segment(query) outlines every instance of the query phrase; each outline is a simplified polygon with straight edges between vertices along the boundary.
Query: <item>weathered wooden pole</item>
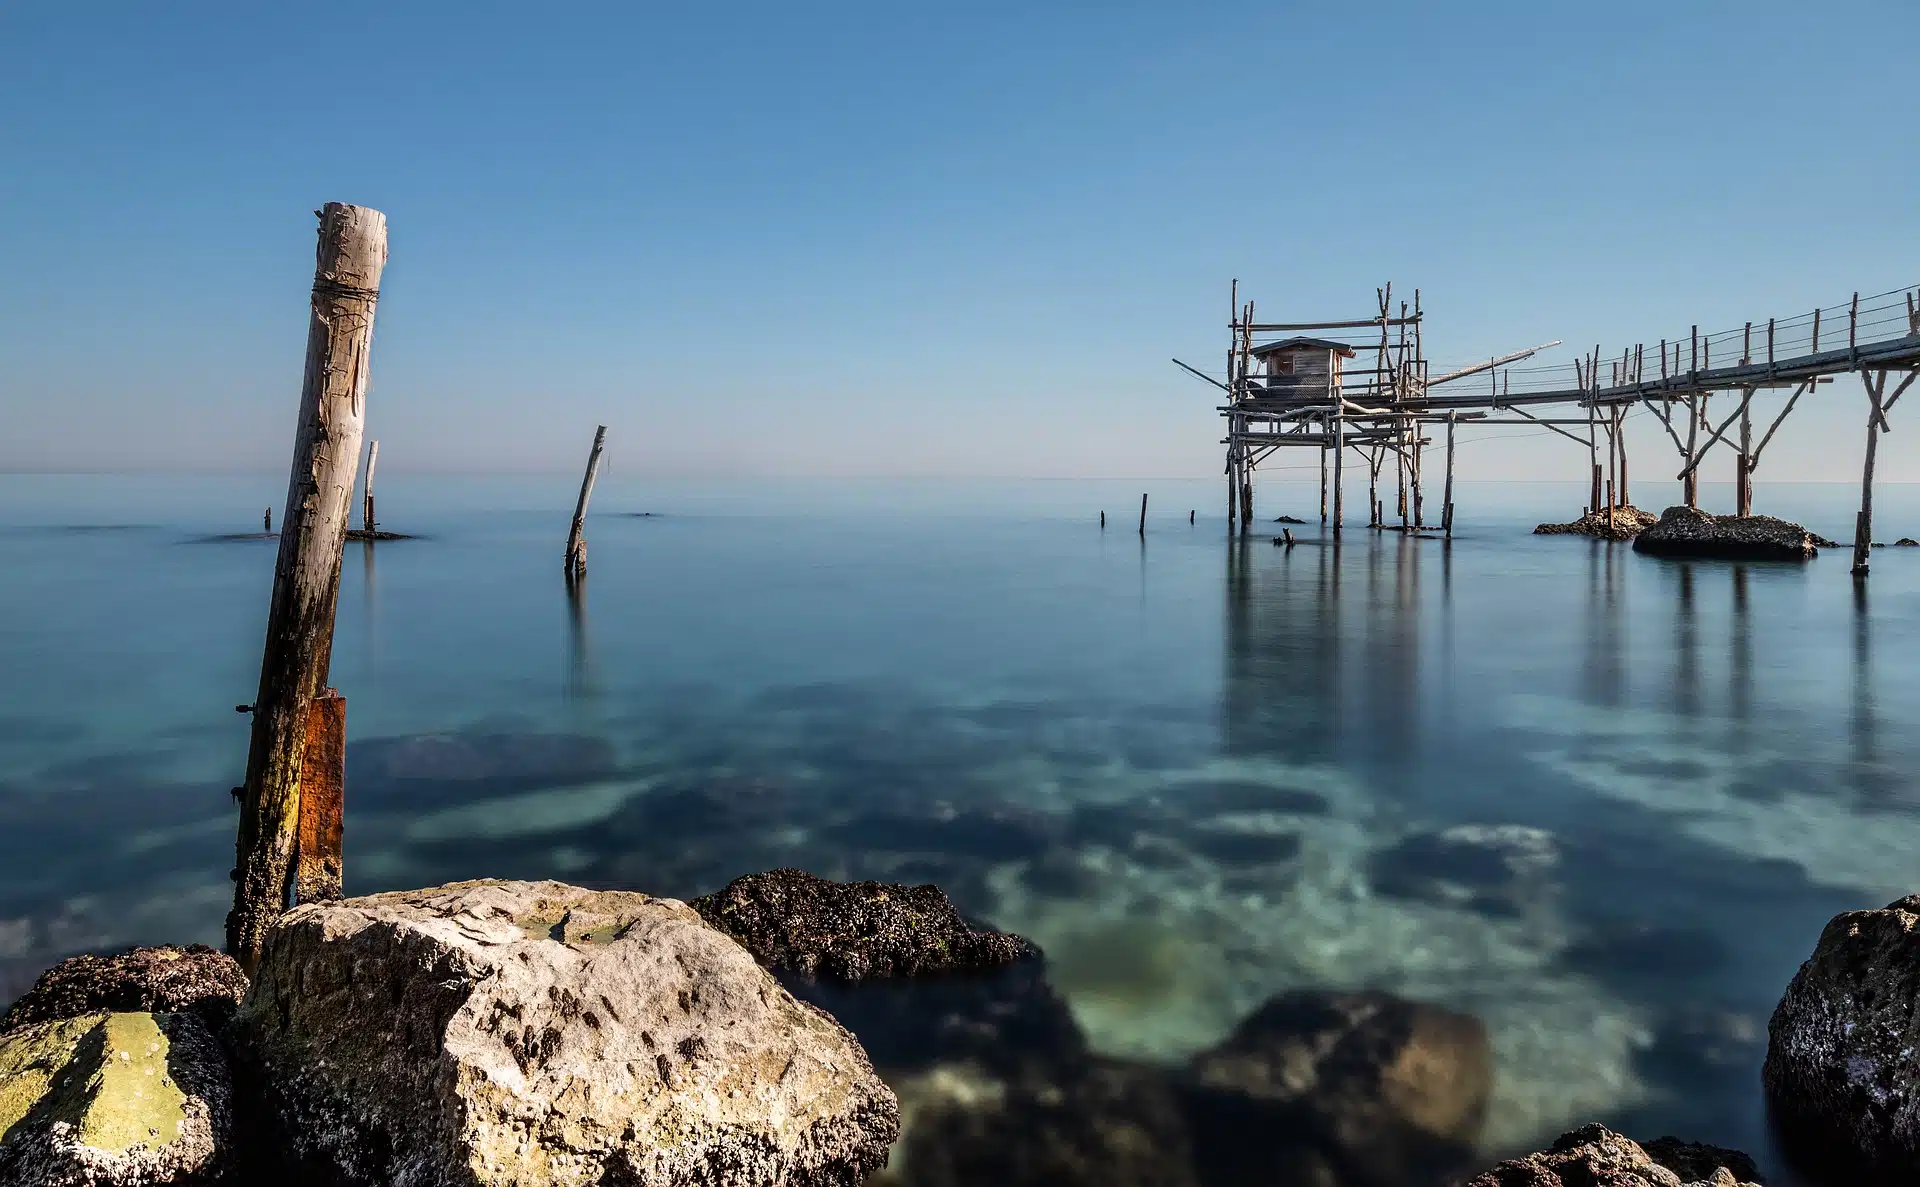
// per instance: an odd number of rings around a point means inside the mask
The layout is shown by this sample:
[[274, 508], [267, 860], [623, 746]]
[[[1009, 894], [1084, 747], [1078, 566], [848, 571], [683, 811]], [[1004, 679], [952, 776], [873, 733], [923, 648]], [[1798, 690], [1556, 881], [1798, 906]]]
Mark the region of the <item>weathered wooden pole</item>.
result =
[[237, 837], [234, 906], [227, 920], [227, 949], [249, 973], [257, 965], [268, 928], [288, 906], [297, 851], [303, 777], [313, 703], [326, 689], [344, 538], [347, 530], [365, 414], [373, 320], [387, 249], [386, 216], [369, 208], [329, 202], [321, 212], [302, 397], [270, 607]]
[[584, 538], [584, 523], [592, 489], [596, 480], [605, 441], [606, 427], [602, 425], [597, 427], [571, 526], [565, 552], [565, 573], [570, 580], [584, 575], [586, 568], [586, 542]]
[[379, 444], [377, 439], [370, 443], [364, 480], [364, 494], [362, 510], [363, 530], [370, 535], [375, 532], [377, 522], [375, 512], [374, 483]]
[[272, 533], [272, 517], [271, 508], [267, 507], [263, 513], [263, 533]]
[[1863, 470], [1861, 509], [1857, 516], [1851, 574], [1861, 578], [1868, 574], [1871, 543], [1873, 476], [1878, 435], [1883, 417], [1881, 401], [1887, 375], [1886, 371], [1879, 372], [1878, 381], [1866, 371], [1861, 371], [1861, 378], [1869, 397], [1868, 431]]
[[1344, 400], [1336, 391], [1333, 455], [1332, 487], [1333, 509], [1332, 529], [1335, 539], [1341, 535], [1344, 514], [1343, 510], [1345, 433]]
[[1739, 451], [1736, 460], [1736, 514], [1742, 518], [1752, 515], [1752, 429], [1750, 407], [1750, 397], [1742, 406], [1741, 414]]
[[1687, 507], [1698, 509], [1698, 455], [1696, 447], [1700, 418], [1700, 392], [1688, 392], [1688, 407], [1689, 429], [1686, 452], [1689, 468], [1684, 480], [1684, 502]]
[[1453, 524], [1454, 505], [1453, 496], [1455, 429], [1456, 412], [1449, 410], [1447, 420], [1446, 467], [1444, 483], [1442, 515], [1445, 534], [1450, 537]]
[[1320, 521], [1323, 527], [1328, 523], [1328, 490], [1327, 451], [1323, 445], [1320, 455]]
[[1145, 525], [1148, 495], [1144, 492], [1142, 496], [1139, 524], [1139, 535], [1144, 537], [1145, 531]]

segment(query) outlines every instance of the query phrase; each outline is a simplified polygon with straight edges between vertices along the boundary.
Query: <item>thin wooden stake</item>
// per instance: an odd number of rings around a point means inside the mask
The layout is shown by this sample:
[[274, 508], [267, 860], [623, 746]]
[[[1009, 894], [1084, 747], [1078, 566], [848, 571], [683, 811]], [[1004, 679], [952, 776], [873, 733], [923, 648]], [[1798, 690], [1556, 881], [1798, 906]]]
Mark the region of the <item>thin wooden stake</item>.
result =
[[370, 443], [364, 482], [364, 494], [362, 512], [363, 530], [370, 535], [376, 531], [376, 525], [374, 485], [375, 471], [380, 442], [376, 439]]
[[1148, 498], [1147, 494], [1143, 493], [1142, 498], [1139, 525], [1139, 534], [1144, 538], [1144, 533]]
[[1856, 578], [1868, 575], [1871, 544], [1873, 477], [1877, 444], [1882, 418], [1881, 400], [1888, 372], [1881, 370], [1877, 383], [1868, 372], [1862, 371], [1860, 375], [1869, 397], [1868, 433], [1863, 466], [1861, 507], [1856, 520], [1856, 530], [1851, 571]]
[[271, 508], [269, 507], [263, 511], [263, 532], [270, 534], [272, 531], [272, 517]]
[[566, 575], [571, 580], [583, 576], [586, 570], [586, 553], [587, 543], [584, 537], [584, 523], [592, 490], [601, 460], [607, 428], [602, 425], [597, 428], [571, 525], [564, 558]]
[[267, 628], [236, 846], [235, 899], [226, 926], [228, 950], [250, 974], [258, 964], [268, 929], [289, 904], [297, 843], [303, 766], [313, 702], [326, 687], [342, 556], [364, 423], [373, 318], [388, 245], [385, 215], [369, 208], [329, 202], [321, 212], [301, 406]]

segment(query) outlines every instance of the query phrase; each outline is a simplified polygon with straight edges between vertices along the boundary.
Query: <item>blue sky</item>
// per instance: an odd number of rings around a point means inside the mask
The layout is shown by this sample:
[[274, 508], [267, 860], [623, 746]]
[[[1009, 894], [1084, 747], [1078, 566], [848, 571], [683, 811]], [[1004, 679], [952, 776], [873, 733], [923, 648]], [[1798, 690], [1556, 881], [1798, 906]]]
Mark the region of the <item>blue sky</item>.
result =
[[[1267, 319], [1367, 315], [1377, 283], [1424, 289], [1429, 354], [1444, 364], [1553, 338], [1604, 350], [1920, 282], [1920, 138], [1907, 51], [1920, 40], [1920, 7], [1907, 0], [1828, 3], [1400, 4], [557, 5], [9, 4], [0, 24], [0, 469], [281, 469], [292, 441], [316, 207], [329, 199], [371, 204], [389, 215], [392, 252], [376, 334], [372, 420], [384, 470], [575, 469], [597, 422], [628, 474], [1205, 476], [1220, 467], [1210, 393], [1167, 358], [1217, 365], [1233, 276]], [[1769, 455], [1767, 481], [1853, 477], [1865, 422], [1858, 385], [1844, 380], [1798, 413]], [[1582, 451], [1502, 438], [1468, 451], [1474, 477], [1578, 476]], [[1920, 479], [1920, 427], [1902, 434], [1898, 412], [1881, 456], [1888, 479]], [[1645, 457], [1659, 431], [1643, 417], [1633, 441]]]

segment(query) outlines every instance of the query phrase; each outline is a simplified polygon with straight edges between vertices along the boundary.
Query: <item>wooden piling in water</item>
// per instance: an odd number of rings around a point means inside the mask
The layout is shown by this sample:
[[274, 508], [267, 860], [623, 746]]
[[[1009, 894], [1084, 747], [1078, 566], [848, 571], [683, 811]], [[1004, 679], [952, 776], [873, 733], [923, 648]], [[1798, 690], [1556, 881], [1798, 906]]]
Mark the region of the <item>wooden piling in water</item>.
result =
[[226, 926], [228, 950], [250, 974], [257, 965], [268, 928], [289, 905], [298, 842], [304, 757], [310, 734], [311, 705], [326, 689], [341, 562], [364, 423], [373, 321], [387, 249], [386, 216], [369, 208], [329, 202], [321, 212], [301, 406], [273, 588], [236, 843], [235, 898]]
[[1148, 495], [1143, 493], [1141, 502], [1141, 506], [1139, 522], [1139, 535], [1144, 537], [1145, 531], [1145, 525]]
[[1452, 530], [1454, 509], [1453, 492], [1455, 433], [1456, 412], [1449, 410], [1447, 417], [1446, 462], [1442, 508], [1443, 530], [1449, 538]]
[[269, 507], [263, 511], [263, 533], [272, 533], [272, 517], [271, 508]]
[[1863, 470], [1861, 506], [1857, 515], [1851, 572], [1856, 578], [1868, 575], [1871, 544], [1873, 479], [1878, 434], [1884, 417], [1881, 400], [1888, 372], [1880, 371], [1877, 382], [1868, 372], [1861, 371], [1861, 378], [1869, 398], [1869, 412]]
[[375, 513], [374, 482], [375, 470], [380, 442], [376, 439], [369, 444], [364, 482], [364, 491], [362, 511], [363, 530], [371, 536], [377, 529], [377, 521]]
[[577, 579], [585, 574], [587, 542], [584, 537], [584, 522], [603, 451], [607, 427], [602, 425], [597, 428], [570, 528], [564, 557], [565, 573], [569, 580]]

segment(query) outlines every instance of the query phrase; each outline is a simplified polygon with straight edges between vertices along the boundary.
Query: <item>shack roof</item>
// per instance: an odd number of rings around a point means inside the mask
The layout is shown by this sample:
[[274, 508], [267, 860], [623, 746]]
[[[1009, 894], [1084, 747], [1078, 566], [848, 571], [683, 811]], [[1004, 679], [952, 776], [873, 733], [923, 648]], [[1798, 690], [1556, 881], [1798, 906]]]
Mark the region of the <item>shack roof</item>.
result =
[[1322, 349], [1331, 350], [1349, 358], [1355, 357], [1355, 349], [1349, 344], [1324, 339], [1309, 337], [1294, 337], [1257, 346], [1252, 349], [1251, 354], [1255, 357], [1263, 357], [1270, 354], [1291, 350]]

